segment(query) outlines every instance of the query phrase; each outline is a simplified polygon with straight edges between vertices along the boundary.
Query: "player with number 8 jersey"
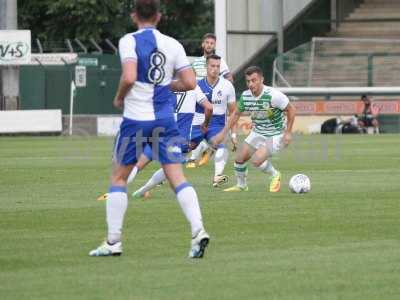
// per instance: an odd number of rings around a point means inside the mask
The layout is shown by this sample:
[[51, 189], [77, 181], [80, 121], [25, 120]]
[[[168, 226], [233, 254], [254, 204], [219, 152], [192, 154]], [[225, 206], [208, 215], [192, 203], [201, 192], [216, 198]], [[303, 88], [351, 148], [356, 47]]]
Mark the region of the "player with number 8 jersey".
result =
[[190, 65], [183, 46], [173, 38], [163, 34], [155, 28], [161, 17], [159, 0], [136, 0], [134, 10], [131, 15], [133, 22], [138, 26], [138, 31], [126, 34], [119, 42], [119, 50], [122, 67], [122, 72], [120, 81], [113, 105], [123, 109], [123, 119], [115, 143], [113, 159], [113, 168], [106, 209], [108, 230], [107, 235], [107, 240], [97, 248], [89, 252], [89, 256], [101, 256], [122, 255], [122, 229], [124, 218], [128, 203], [127, 192], [127, 180], [129, 175], [146, 146], [153, 149], [153, 159], [159, 160], [181, 207], [183, 212], [191, 227], [192, 240], [189, 252], [189, 258], [202, 258], [210, 238], [204, 228], [197, 195], [192, 186], [187, 182], [182, 170], [181, 162], [183, 158], [180, 144], [181, 140], [174, 115], [174, 108], [176, 97], [172, 92], [183, 92], [194, 89], [196, 85], [195, 75]]
[[172, 117], [174, 112], [171, 104], [171, 100], [174, 96], [169, 87], [175, 70], [176, 71], [190, 67], [189, 63], [182, 45], [175, 40], [167, 36], [162, 34], [154, 28], [149, 27], [141, 29], [134, 33], [125, 35], [119, 42], [119, 49], [122, 62], [129, 60], [134, 60], [138, 62], [138, 78], [134, 85], [125, 98], [124, 117], [129, 119], [147, 121], [170, 117]]

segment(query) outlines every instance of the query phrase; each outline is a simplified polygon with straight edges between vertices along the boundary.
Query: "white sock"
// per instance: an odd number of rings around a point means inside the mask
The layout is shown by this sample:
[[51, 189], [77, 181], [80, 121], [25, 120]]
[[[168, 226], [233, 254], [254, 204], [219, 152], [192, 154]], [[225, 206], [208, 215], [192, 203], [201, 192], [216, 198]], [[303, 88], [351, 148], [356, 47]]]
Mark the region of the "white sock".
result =
[[205, 140], [204, 140], [192, 151], [191, 155], [190, 160], [198, 160], [200, 158], [204, 151], [206, 151], [209, 147], [209, 146]]
[[273, 167], [272, 163], [268, 160], [265, 161], [257, 168], [263, 172], [271, 175], [274, 176], [278, 174], [278, 171]]
[[224, 147], [222, 148], [218, 148], [216, 151], [214, 159], [215, 163], [215, 175], [213, 176], [218, 176], [223, 174], [225, 166], [227, 162], [229, 155], [229, 154], [228, 150]]
[[183, 212], [187, 219], [190, 224], [191, 228], [192, 237], [195, 237], [198, 233], [203, 227], [202, 217], [199, 204], [197, 195], [193, 187], [186, 182], [178, 186], [175, 190], [177, 199], [181, 207]]
[[235, 162], [234, 165], [235, 173], [237, 180], [237, 185], [242, 188], [243, 188], [247, 186], [247, 176], [248, 172], [247, 165], [246, 163], [240, 164]]
[[161, 168], [158, 170], [157, 170], [147, 182], [147, 183], [138, 190], [138, 192], [142, 195], [146, 192], [152, 189], [166, 179], [166, 177], [163, 169]]
[[106, 205], [106, 215], [108, 227], [108, 232], [107, 241], [111, 244], [121, 241], [121, 237], [124, 217], [124, 215], [127, 209], [128, 201], [127, 193], [125, 187], [110, 187], [109, 193]]
[[131, 172], [128, 177], [127, 182], [127, 184], [130, 184], [134, 179], [138, 173], [139, 172], [139, 168], [136, 166], [134, 166]]

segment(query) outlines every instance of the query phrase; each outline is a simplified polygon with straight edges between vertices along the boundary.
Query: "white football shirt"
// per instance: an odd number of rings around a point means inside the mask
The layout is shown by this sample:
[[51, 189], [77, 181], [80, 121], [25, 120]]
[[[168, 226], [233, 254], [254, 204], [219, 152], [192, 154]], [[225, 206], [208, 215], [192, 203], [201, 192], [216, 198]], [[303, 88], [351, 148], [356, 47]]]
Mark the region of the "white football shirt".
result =
[[137, 62], [137, 79], [125, 98], [123, 117], [130, 119], [147, 121], [169, 117], [173, 117], [173, 100], [175, 96], [171, 91], [169, 86], [175, 72], [190, 67], [184, 48], [179, 42], [172, 38], [161, 33], [153, 27], [147, 27], [139, 30], [133, 33], [129, 33], [120, 39], [119, 44], [119, 52], [122, 64], [128, 60], [133, 60]]
[[[213, 105], [213, 118], [211, 121], [212, 123], [214, 119], [224, 119], [226, 114], [227, 108], [229, 103], [235, 103], [236, 101], [235, 89], [230, 81], [222, 77], [220, 77], [217, 82], [213, 87], [207, 82], [206, 78], [198, 81], [198, 90], [196, 87], [196, 93], [202, 92]], [[204, 121], [204, 108], [198, 105], [196, 107], [196, 113], [193, 121], [193, 125], [201, 125]]]

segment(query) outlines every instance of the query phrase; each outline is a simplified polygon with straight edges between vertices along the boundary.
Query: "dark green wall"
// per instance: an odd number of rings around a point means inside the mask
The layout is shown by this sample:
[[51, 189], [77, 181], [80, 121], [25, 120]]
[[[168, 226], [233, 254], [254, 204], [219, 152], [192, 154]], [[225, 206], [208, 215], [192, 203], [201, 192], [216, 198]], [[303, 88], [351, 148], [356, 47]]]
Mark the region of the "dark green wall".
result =
[[[75, 65], [69, 66], [27, 66], [21, 67], [20, 77], [21, 105], [21, 109], [62, 109], [62, 114], [69, 114], [70, 98], [70, 84], [75, 74]], [[120, 73], [120, 65], [119, 56], [107, 54], [102, 55], [88, 54], [78, 56], [81, 58], [95, 58], [98, 62], [98, 66], [87, 66], [87, 86], [83, 88], [77, 88], [74, 109], [74, 114], [114, 114], [119, 112], [113, 108], [112, 102], [118, 84]]]
[[87, 66], [87, 88], [77, 88], [76, 107], [76, 113], [85, 114], [115, 114], [120, 112], [113, 108], [112, 103], [118, 84], [121, 72], [119, 56], [113, 55], [107, 55], [105, 54], [100, 56], [90, 55], [81, 55], [80, 58], [88, 57], [98, 59], [98, 66]]
[[46, 88], [45, 77], [45, 71], [41, 67], [27, 66], [22, 66], [20, 69], [20, 99], [21, 109], [27, 110], [28, 109], [41, 109], [45, 108]]

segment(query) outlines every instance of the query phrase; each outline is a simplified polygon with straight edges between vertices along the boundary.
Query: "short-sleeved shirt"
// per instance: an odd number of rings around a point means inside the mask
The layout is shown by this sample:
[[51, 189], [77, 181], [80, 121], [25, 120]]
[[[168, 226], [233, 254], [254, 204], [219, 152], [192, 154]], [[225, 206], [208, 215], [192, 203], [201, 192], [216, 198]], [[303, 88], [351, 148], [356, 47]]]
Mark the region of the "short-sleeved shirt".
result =
[[285, 115], [283, 110], [285, 110], [289, 102], [288, 97], [278, 90], [272, 87], [264, 86], [263, 90], [259, 96], [255, 97], [249, 89], [243, 92], [238, 102], [238, 110], [241, 112], [249, 112], [253, 123], [253, 131], [267, 137], [278, 135], [283, 132], [285, 124]]
[[[232, 84], [229, 80], [220, 77], [217, 82], [213, 87], [208, 83], [206, 78], [198, 81], [198, 88], [196, 88], [196, 92], [202, 92], [213, 106], [213, 116], [210, 125], [211, 126], [216, 123], [221, 124], [225, 124], [226, 114], [227, 108], [229, 103], [235, 103], [236, 101], [235, 90]], [[204, 108], [197, 104], [196, 107], [196, 113], [194, 118], [193, 125], [201, 125], [204, 121]]]
[[[206, 77], [207, 75], [207, 70], [206, 57], [204, 56], [200, 56], [202, 57], [197, 57], [193, 60], [192, 65], [196, 75], [196, 80], [200, 80]], [[221, 57], [220, 72], [220, 76], [224, 76], [230, 72], [230, 71], [224, 59], [222, 58]]]
[[170, 84], [175, 72], [191, 67], [183, 47], [179, 42], [172, 38], [159, 32], [158, 30], [152, 27], [148, 27], [126, 35], [119, 40], [119, 52], [122, 63], [129, 60], [137, 61], [137, 79], [125, 98], [124, 109], [124, 117], [132, 120], [147, 121], [171, 117], [173, 117], [174, 111], [172, 103], [175, 96], [170, 89]]
[[196, 105], [201, 105], [207, 98], [201, 91], [198, 85], [195, 90], [192, 90], [185, 92], [176, 93], [177, 100], [176, 105], [176, 115], [178, 127], [181, 136], [190, 141], [190, 134], [194, 116], [196, 108]]

